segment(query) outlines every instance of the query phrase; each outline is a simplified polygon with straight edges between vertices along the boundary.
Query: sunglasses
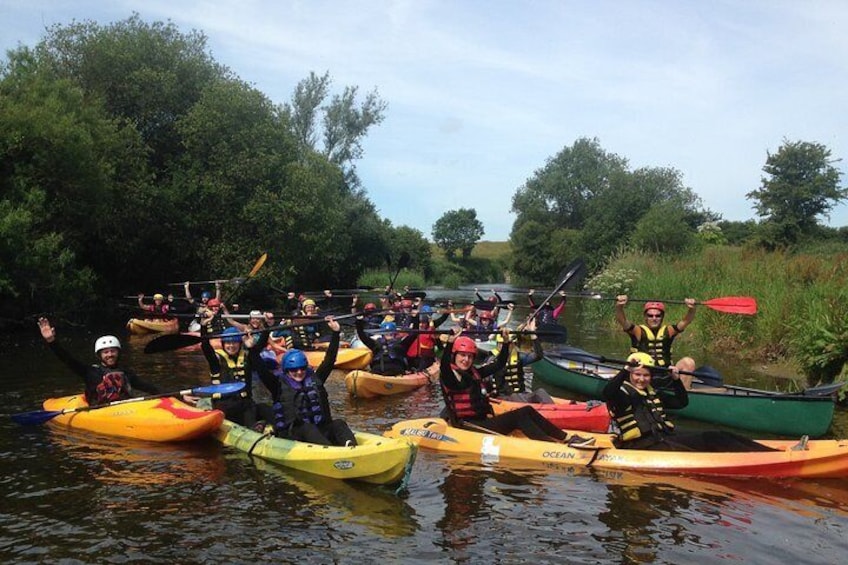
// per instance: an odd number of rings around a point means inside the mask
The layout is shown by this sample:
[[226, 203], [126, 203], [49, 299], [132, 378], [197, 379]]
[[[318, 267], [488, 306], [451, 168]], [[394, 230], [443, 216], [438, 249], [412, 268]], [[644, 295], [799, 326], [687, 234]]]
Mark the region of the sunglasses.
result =
[[648, 318], [662, 319], [664, 315], [662, 314], [645, 314], [645, 317]]

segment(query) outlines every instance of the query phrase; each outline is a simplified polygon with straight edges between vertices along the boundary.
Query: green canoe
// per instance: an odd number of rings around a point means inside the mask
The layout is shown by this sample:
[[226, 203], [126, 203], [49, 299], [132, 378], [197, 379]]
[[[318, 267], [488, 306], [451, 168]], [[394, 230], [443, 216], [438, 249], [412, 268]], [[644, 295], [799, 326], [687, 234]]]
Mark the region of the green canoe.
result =
[[[696, 387], [689, 391], [689, 402], [686, 408], [668, 411], [690, 419], [726, 425], [747, 430], [777, 435], [818, 437], [824, 435], [831, 425], [835, 408], [834, 396], [808, 396], [801, 394], [782, 394], [762, 390], [737, 387], [710, 387], [701, 391]], [[599, 399], [608, 379], [616, 372], [594, 364], [579, 363], [547, 355], [532, 365], [534, 377], [545, 383], [594, 399]]]

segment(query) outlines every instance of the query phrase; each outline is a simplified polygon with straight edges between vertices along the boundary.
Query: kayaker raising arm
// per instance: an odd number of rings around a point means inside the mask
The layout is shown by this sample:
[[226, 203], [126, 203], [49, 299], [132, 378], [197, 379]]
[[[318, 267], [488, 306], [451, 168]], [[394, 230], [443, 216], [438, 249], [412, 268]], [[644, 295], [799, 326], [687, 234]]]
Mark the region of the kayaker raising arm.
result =
[[260, 378], [269, 391], [273, 400], [274, 424], [274, 434], [279, 437], [321, 445], [356, 446], [356, 440], [354, 434], [345, 421], [332, 417], [328, 396], [324, 383], [333, 370], [340, 342], [340, 324], [329, 315], [326, 319], [332, 335], [321, 365], [315, 370], [308, 365], [308, 359], [302, 350], [290, 349], [284, 354], [280, 369], [273, 372], [258, 360], [258, 346], [251, 350]]
[[729, 452], [774, 451], [772, 449], [738, 434], [722, 431], [710, 431], [678, 433], [664, 410], [685, 408], [688, 404], [688, 394], [682, 383], [675, 367], [668, 370], [672, 384], [660, 394], [652, 385], [655, 362], [649, 354], [638, 352], [630, 355], [627, 360], [629, 365], [608, 382], [601, 393], [618, 429], [614, 443], [617, 448], [662, 451]]
[[[687, 310], [683, 318], [674, 325], [663, 324], [665, 313], [665, 306], [662, 302], [654, 301], [646, 302], [643, 308], [645, 323], [638, 325], [631, 322], [627, 319], [624, 309], [628, 302], [628, 295], [618, 295], [616, 299], [615, 314], [616, 320], [625, 332], [631, 337], [631, 353], [640, 352], [649, 354], [659, 367], [669, 367], [674, 364], [678, 369], [691, 372], [696, 369], [695, 361], [690, 357], [683, 357], [675, 363], [672, 363], [672, 344], [677, 335], [683, 332], [694, 319], [696, 301], [690, 297], [684, 300]], [[685, 389], [691, 388], [691, 377], [683, 375], [681, 378]]]
[[40, 317], [38, 323], [41, 335], [55, 355], [76, 374], [83, 378], [85, 385], [85, 398], [89, 405], [96, 405], [131, 398], [133, 390], [136, 389], [156, 395], [161, 391], [154, 385], [143, 380], [131, 371], [119, 368], [121, 346], [120, 342], [115, 336], [107, 335], [99, 337], [95, 342], [94, 351], [100, 363], [88, 365], [77, 360], [57, 342], [55, 329], [46, 318]]
[[[440, 365], [440, 381], [445, 403], [446, 416], [451, 425], [462, 428], [464, 424], [470, 424], [469, 428], [483, 428], [501, 434], [508, 434], [519, 429], [530, 439], [564, 443], [568, 435], [548, 421], [529, 405], [497, 416], [491, 416], [493, 411], [487, 395], [486, 382], [495, 372], [504, 368], [508, 359], [508, 347], [503, 347], [495, 361], [477, 368], [473, 364], [477, 349], [474, 340], [466, 336], [460, 336], [461, 328], [456, 327], [448, 339], [443, 352]], [[504, 338], [508, 339], [507, 329], [503, 329]]]

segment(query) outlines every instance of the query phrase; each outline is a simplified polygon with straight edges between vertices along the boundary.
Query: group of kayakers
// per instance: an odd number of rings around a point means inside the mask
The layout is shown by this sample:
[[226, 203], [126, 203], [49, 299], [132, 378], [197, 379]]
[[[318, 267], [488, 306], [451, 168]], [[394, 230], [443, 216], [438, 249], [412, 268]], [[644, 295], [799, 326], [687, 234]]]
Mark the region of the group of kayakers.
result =
[[[379, 306], [367, 302], [360, 310], [358, 296], [354, 295], [350, 313], [356, 317], [356, 336], [373, 354], [370, 370], [381, 375], [396, 376], [437, 366], [444, 400], [444, 415], [451, 425], [502, 435], [518, 430], [529, 438], [588, 447], [593, 441], [568, 435], [545, 418], [529, 404], [555, 402], [545, 390], [527, 391], [523, 367], [542, 358], [536, 323], [555, 326], [566, 304], [566, 293], [560, 292], [557, 306], [549, 299], [537, 305], [530, 290], [527, 300], [535, 313], [515, 330], [507, 329], [515, 306], [494, 293], [467, 309], [459, 317], [451, 305], [436, 312], [420, 295], [401, 294], [381, 296]], [[245, 325], [228, 317], [217, 287], [215, 296], [205, 290], [195, 305], [186, 282], [186, 297], [196, 309], [202, 337], [220, 336], [221, 347], [214, 349], [209, 338], [201, 341], [213, 384], [242, 381], [246, 386], [235, 395], [213, 400], [213, 407], [222, 410], [230, 421], [280, 437], [326, 445], [356, 445], [355, 435], [343, 420], [333, 418], [324, 384], [333, 369], [340, 345], [340, 323], [332, 316], [323, 316], [314, 297], [289, 293], [285, 300], [292, 313], [280, 324], [271, 312], [252, 310]], [[696, 301], [685, 299], [686, 313], [676, 324], [665, 324], [666, 305], [655, 300], [643, 304], [644, 324], [631, 323], [624, 312], [629, 300], [625, 294], [616, 298], [615, 319], [632, 342], [627, 364], [602, 391], [615, 423], [617, 448], [716, 451], [752, 451], [766, 449], [760, 444], [726, 432], [679, 434], [664, 409], [686, 407], [695, 361], [688, 356], [673, 362], [672, 342], [695, 318]], [[55, 330], [46, 318], [39, 319], [40, 334], [59, 358], [84, 379], [88, 404], [101, 404], [130, 397], [135, 389], [156, 394], [158, 389], [120, 366], [121, 343], [116, 336], [101, 336], [95, 343], [96, 364], [89, 366], [74, 359], [55, 340]], [[320, 367], [310, 367], [304, 350], [314, 345], [319, 338], [329, 341]], [[495, 416], [490, 400], [497, 397], [527, 403], [524, 407]], [[270, 393], [271, 404], [255, 403], [252, 388], [254, 372]], [[139, 305], [147, 311], [166, 315], [169, 309], [163, 295], [157, 293], [151, 306], [138, 297]], [[274, 356], [263, 357], [262, 353], [271, 339], [284, 340], [286, 350], [278, 364]], [[484, 363], [478, 363], [479, 342], [494, 339], [497, 345]], [[438, 330], [450, 317], [451, 331]], [[508, 311], [505, 319], [498, 322], [501, 307]], [[318, 328], [326, 325], [330, 335], [322, 335]], [[321, 298], [333, 299], [327, 290]]]

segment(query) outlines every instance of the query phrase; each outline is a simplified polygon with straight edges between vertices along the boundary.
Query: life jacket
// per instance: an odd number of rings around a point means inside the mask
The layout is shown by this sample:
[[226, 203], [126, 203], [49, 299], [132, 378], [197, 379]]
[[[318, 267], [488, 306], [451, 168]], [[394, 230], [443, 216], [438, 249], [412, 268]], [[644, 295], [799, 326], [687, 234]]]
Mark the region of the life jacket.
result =
[[318, 425], [330, 420], [329, 404], [326, 397], [326, 393], [322, 393], [322, 388], [315, 378], [313, 369], [309, 366], [305, 379], [299, 384], [282, 371], [274, 372], [280, 381], [282, 391], [281, 396], [273, 405], [274, 419], [274, 426], [277, 431], [284, 431], [293, 422], [300, 420]]
[[108, 368], [100, 365], [95, 366], [101, 377], [101, 381], [96, 387], [96, 397], [93, 404], [101, 404], [129, 398], [131, 393], [131, 389], [128, 377], [123, 371]]
[[[223, 382], [246, 382], [246, 363], [247, 355], [245, 349], [241, 348], [236, 358], [230, 357], [224, 350], [216, 349], [215, 351], [219, 359], [219, 363], [221, 367], [220, 373], [210, 375], [212, 384], [217, 385]], [[244, 388], [239, 394], [242, 398], [246, 398], [249, 394]]]
[[656, 334], [646, 325], [638, 325], [641, 329], [641, 337], [638, 341], [631, 333], [631, 353], [639, 352], [643, 352], [647, 353], [653, 357], [657, 365], [665, 367], [671, 365], [671, 347], [674, 336], [669, 336], [668, 332], [669, 326], [665, 325], [661, 326]]
[[520, 362], [520, 353], [516, 345], [510, 348], [507, 364], [502, 371], [502, 377], [505, 382], [506, 390], [501, 390], [497, 382], [501, 379], [496, 378], [491, 382], [492, 391], [491, 395], [495, 397], [503, 395], [507, 395], [526, 392], [523, 367]]
[[315, 339], [318, 333], [316, 328], [313, 324], [306, 326], [297, 326], [293, 328], [290, 328], [289, 333], [285, 335], [286, 349], [295, 349], [308, 350], [313, 348]]
[[476, 368], [472, 366], [469, 371], [461, 371], [455, 364], [451, 363], [450, 368], [460, 383], [468, 381], [465, 377], [472, 379], [465, 388], [459, 389], [450, 388], [442, 384], [442, 388], [445, 399], [446, 406], [450, 415], [457, 420], [472, 419], [485, 419], [492, 411], [491, 406], [487, 398], [487, 393], [484, 382]]
[[409, 368], [406, 359], [406, 351], [402, 349], [400, 339], [388, 341], [381, 337], [376, 340], [380, 348], [373, 352], [371, 367], [378, 370], [383, 374], [402, 372]]
[[613, 414], [614, 419], [620, 431], [619, 436], [620, 441], [626, 442], [654, 435], [661, 436], [674, 431], [674, 424], [667, 418], [660, 400], [653, 388], [649, 386], [644, 390], [639, 390], [628, 382], [624, 382], [621, 387], [622, 391], [627, 394], [630, 400], [628, 407], [623, 414]]
[[434, 334], [426, 334], [422, 333], [417, 336], [407, 350], [406, 355], [407, 357], [415, 359], [420, 358], [431, 358], [435, 357], [435, 353], [436, 339]]
[[547, 302], [539, 311], [536, 318], [538, 327], [544, 324], [555, 325], [558, 323], [554, 315], [555, 308]]

